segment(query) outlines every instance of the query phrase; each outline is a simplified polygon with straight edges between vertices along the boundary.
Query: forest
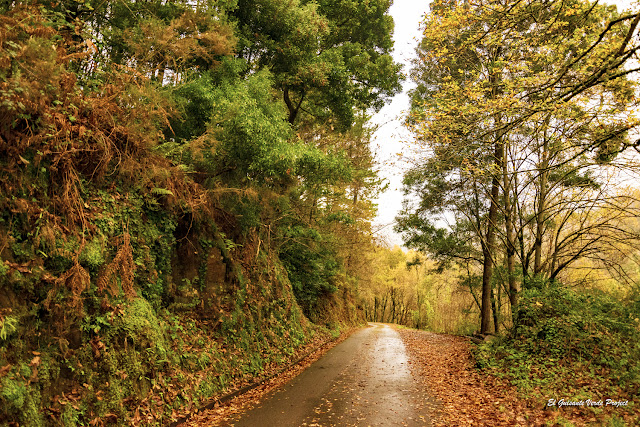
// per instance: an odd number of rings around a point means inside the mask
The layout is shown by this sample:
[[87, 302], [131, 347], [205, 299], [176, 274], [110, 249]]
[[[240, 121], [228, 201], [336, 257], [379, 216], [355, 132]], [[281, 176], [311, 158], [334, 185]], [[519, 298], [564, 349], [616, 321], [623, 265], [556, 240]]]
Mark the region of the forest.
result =
[[59, 1], [0, 2], [0, 206], [0, 422], [26, 425], [167, 424], [225, 391], [247, 382], [269, 367], [287, 362], [304, 343], [338, 334], [342, 325], [359, 324], [365, 319], [357, 295], [357, 280], [364, 266], [355, 249], [373, 246], [370, 222], [375, 210], [371, 200], [380, 187], [369, 142], [372, 134], [367, 117], [400, 89], [399, 66], [391, 59], [393, 22], [387, 13], [389, 1], [143, 1]]
[[[480, 371], [508, 379], [524, 393], [547, 393], [569, 383], [576, 396], [595, 390], [631, 400], [640, 395], [640, 200], [638, 152], [638, 63], [640, 14], [589, 1], [433, 1], [424, 21], [412, 70], [405, 70], [393, 59], [391, 0], [59, 0], [0, 1], [0, 425], [165, 425], [295, 359], [303, 347], [335, 338], [349, 328], [374, 320], [442, 333], [491, 337], [472, 355]], [[374, 236], [375, 198], [386, 188], [371, 144], [375, 130], [370, 118], [411, 80], [415, 83], [405, 124], [414, 134], [404, 180], [406, 202], [395, 223], [406, 247], [389, 248]]]
[[[406, 121], [415, 136], [404, 179], [405, 203], [395, 226], [414, 253], [396, 254], [406, 271], [393, 267], [392, 257], [387, 256], [388, 273], [401, 279], [386, 287], [380, 277], [372, 315], [386, 320], [400, 312], [400, 319], [443, 332], [474, 333], [491, 343], [479, 346], [475, 355], [477, 367], [509, 380], [527, 393], [544, 397], [565, 394], [578, 401], [593, 395], [637, 397], [640, 390], [640, 351], [639, 222], [638, 93], [639, 11], [618, 11], [616, 6], [589, 1], [499, 2], [458, 2], [433, 1], [426, 17], [411, 76], [417, 87], [411, 92], [411, 110]], [[403, 314], [413, 304], [413, 318]]]

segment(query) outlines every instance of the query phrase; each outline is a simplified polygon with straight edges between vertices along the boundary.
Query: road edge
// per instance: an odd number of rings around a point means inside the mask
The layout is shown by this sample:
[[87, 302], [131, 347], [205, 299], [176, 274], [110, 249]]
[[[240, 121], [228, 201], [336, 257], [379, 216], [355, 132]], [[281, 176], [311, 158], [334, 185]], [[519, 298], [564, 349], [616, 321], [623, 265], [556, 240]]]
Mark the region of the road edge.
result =
[[[360, 329], [368, 327], [367, 325], [356, 327], [351, 327], [342, 332], [336, 337], [328, 340], [308, 351], [297, 359], [289, 363], [274, 373], [266, 377], [248, 385], [244, 386], [239, 389], [215, 398], [210, 401], [205, 405], [192, 411], [188, 414], [166, 425], [169, 427], [177, 427], [188, 422], [197, 415], [215, 408], [230, 402], [234, 399], [241, 396], [266, 384], [287, 372], [293, 372], [295, 368], [299, 366], [308, 359], [311, 358], [309, 366], [334, 347], [338, 345], [355, 332]], [[308, 366], [286, 379], [286, 384], [306, 369]], [[265, 393], [272, 390], [268, 389]]]

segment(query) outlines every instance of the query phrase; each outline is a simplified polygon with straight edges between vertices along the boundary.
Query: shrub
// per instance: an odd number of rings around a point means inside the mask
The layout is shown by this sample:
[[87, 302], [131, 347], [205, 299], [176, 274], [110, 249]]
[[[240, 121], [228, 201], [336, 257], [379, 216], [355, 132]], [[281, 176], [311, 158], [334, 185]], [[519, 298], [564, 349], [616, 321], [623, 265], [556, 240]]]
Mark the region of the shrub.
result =
[[519, 386], [530, 388], [540, 385], [547, 386], [569, 387], [572, 381], [585, 374], [593, 377], [587, 382], [603, 388], [613, 389], [618, 387], [630, 394], [637, 394], [640, 386], [640, 332], [634, 314], [634, 304], [601, 291], [578, 292], [555, 282], [542, 282], [533, 284], [523, 291], [517, 313], [515, 326], [508, 337], [479, 347], [476, 357], [480, 367], [498, 371], [506, 371], [506, 375]]
[[324, 295], [333, 293], [337, 290], [336, 281], [341, 268], [337, 259], [337, 255], [330, 249], [322, 235], [317, 230], [301, 226], [296, 226], [289, 229], [286, 234], [287, 241], [280, 250], [280, 257], [288, 273], [296, 299], [307, 316], [311, 314], [319, 299]]

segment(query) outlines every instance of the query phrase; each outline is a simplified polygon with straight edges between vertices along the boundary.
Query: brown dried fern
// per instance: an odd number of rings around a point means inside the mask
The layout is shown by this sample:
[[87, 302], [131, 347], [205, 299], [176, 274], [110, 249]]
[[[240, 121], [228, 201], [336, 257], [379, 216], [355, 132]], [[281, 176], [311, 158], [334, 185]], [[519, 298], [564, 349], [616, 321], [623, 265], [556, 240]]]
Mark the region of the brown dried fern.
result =
[[[90, 285], [90, 274], [76, 261], [72, 267], [56, 279], [53, 287], [48, 293], [43, 305], [47, 310], [52, 311], [55, 315], [57, 324], [61, 327], [66, 324], [69, 315], [82, 315], [84, 307], [81, 295]], [[65, 304], [53, 304], [53, 297], [64, 287], [70, 292], [69, 297]]]
[[122, 237], [123, 241], [115, 256], [111, 262], [105, 266], [100, 275], [97, 282], [98, 290], [103, 293], [108, 290], [111, 295], [115, 296], [119, 294], [120, 290], [116, 279], [119, 274], [122, 290], [125, 296], [129, 298], [135, 298], [137, 294], [134, 288], [134, 281], [135, 265], [133, 259], [133, 253], [130, 241], [130, 236], [128, 232], [125, 232]]

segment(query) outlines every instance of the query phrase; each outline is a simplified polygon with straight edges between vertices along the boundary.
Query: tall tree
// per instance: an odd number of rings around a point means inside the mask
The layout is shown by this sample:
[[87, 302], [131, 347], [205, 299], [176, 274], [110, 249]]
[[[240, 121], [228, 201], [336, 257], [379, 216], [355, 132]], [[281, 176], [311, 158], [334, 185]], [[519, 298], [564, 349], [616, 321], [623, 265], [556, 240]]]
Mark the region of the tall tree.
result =
[[[495, 242], [496, 234], [505, 240], [510, 300], [515, 304], [515, 237], [528, 238], [523, 229], [515, 230], [514, 214], [518, 205], [527, 204], [522, 187], [537, 185], [533, 253], [533, 275], [542, 272], [542, 244], [549, 212], [549, 187], [552, 180], [567, 187], [584, 185], [585, 174], [578, 171], [612, 158], [631, 143], [625, 135], [639, 124], [629, 108], [635, 103], [634, 83], [625, 77], [634, 70], [625, 68], [626, 61], [640, 48], [632, 37], [638, 24], [639, 14], [618, 15], [612, 7], [576, 0], [568, 2], [481, 1], [477, 2], [436, 1], [427, 17], [414, 73], [418, 85], [412, 96], [412, 125], [419, 142], [427, 147], [429, 169], [441, 171], [444, 177], [460, 177], [459, 183], [477, 177], [486, 210], [476, 231], [483, 255], [483, 292], [481, 314], [481, 332], [489, 332], [489, 310], [492, 270], [501, 258]], [[416, 234], [407, 228], [413, 209], [409, 204], [400, 219], [399, 229], [412, 236]], [[438, 201], [433, 193], [415, 193], [419, 200]], [[417, 187], [410, 182], [417, 174], [411, 171], [405, 180], [409, 193]], [[536, 181], [518, 180], [525, 170], [532, 170]]]
[[349, 0], [326, 0], [315, 2], [304, 0], [292, 0], [285, 2], [274, 0], [240, 0], [233, 14], [240, 32], [239, 54], [255, 69], [268, 68], [274, 73], [277, 87], [281, 92], [289, 113], [287, 118], [292, 125], [300, 122], [300, 113], [304, 111], [306, 120], [332, 120], [340, 130], [346, 130], [351, 126], [358, 111], [365, 111], [370, 108], [379, 109], [387, 98], [400, 90], [400, 66], [391, 59], [393, 20], [388, 14], [389, 0], [376, 0], [365, 2]]

